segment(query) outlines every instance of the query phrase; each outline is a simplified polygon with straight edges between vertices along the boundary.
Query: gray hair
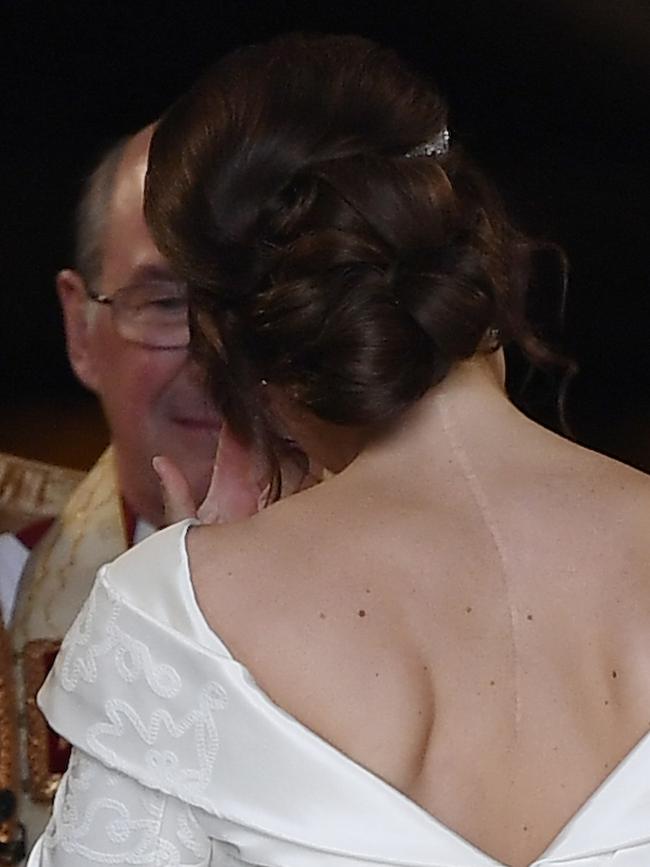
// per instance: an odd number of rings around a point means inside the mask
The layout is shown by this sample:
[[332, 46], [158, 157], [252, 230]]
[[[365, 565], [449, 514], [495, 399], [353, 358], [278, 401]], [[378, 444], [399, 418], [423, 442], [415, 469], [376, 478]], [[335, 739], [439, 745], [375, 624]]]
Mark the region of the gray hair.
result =
[[103, 155], [93, 171], [85, 179], [75, 215], [75, 267], [89, 286], [100, 279], [102, 273], [104, 234], [111, 204], [116, 176], [129, 137], [125, 136], [116, 141]]

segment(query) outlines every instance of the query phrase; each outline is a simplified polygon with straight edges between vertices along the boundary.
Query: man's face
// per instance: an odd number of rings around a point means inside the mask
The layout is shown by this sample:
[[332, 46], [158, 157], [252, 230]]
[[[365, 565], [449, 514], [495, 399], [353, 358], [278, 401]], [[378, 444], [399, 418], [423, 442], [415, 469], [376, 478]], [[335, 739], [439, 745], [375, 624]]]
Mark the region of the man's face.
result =
[[[117, 332], [110, 306], [88, 302], [83, 282], [76, 272], [61, 272], [58, 287], [64, 310], [70, 358], [77, 375], [101, 399], [115, 449], [122, 492], [136, 513], [155, 524], [163, 523], [162, 507], [158, 481], [150, 463], [156, 454], [170, 457], [189, 481], [195, 500], [199, 503], [207, 490], [221, 422], [206, 393], [199, 370], [189, 359], [186, 348], [154, 348], [128, 341]], [[154, 245], [143, 218], [143, 184], [151, 132], [149, 128], [139, 133], [128, 143], [116, 176], [113, 197], [107, 217], [103, 242], [103, 266], [98, 285], [90, 287], [94, 293], [113, 297], [118, 290], [155, 280], [174, 279], [169, 267]]]

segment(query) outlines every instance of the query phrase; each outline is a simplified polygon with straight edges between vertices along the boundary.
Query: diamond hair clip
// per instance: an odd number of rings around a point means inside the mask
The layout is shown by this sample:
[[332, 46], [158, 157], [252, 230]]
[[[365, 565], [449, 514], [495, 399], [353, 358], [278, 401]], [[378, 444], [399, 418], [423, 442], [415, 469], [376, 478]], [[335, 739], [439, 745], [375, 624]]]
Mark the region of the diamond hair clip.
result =
[[445, 127], [435, 138], [430, 141], [421, 144], [408, 151], [405, 155], [407, 158], [441, 156], [447, 153], [449, 149], [450, 137], [449, 130]]

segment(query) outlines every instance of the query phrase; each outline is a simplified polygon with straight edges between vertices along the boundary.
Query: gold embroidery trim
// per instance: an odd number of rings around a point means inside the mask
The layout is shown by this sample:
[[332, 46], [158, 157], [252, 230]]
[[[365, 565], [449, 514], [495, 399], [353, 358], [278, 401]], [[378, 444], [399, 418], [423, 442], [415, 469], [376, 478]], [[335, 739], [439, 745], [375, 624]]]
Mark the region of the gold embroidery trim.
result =
[[[13, 656], [6, 631], [2, 623], [2, 613], [0, 610], [0, 789], [7, 789], [16, 796], [18, 792], [18, 733], [16, 725], [16, 695], [14, 681]], [[18, 828], [15, 815], [7, 818], [4, 822], [0, 822], [0, 844], [7, 844], [16, 839]]]
[[27, 759], [29, 770], [29, 790], [33, 801], [51, 803], [62, 774], [50, 770], [50, 735], [47, 723], [36, 703], [36, 695], [42, 685], [49, 670], [46, 660], [49, 656], [57, 654], [61, 642], [46, 639], [30, 641], [25, 647], [23, 655], [23, 667], [25, 690], [25, 703], [27, 734]]
[[[62, 515], [43, 541], [43, 550], [37, 549], [39, 554], [34, 566], [34, 575], [30, 576], [29, 597], [37, 597], [45, 612], [48, 622], [52, 620], [50, 613], [60, 605], [61, 594], [64, 593], [67, 576], [78, 555], [79, 549], [88, 531], [88, 519], [92, 512], [96, 512], [108, 503], [114, 495], [114, 489], [110, 488], [97, 499], [107, 467], [112, 466], [112, 453], [110, 447], [100, 458], [96, 465], [79, 487], [67, 505]], [[23, 600], [19, 598], [14, 618], [14, 631], [18, 634], [27, 634], [27, 623], [30, 613], [30, 604], [21, 604]], [[52, 559], [57, 559], [59, 539], [72, 527], [73, 532], [66, 558], [63, 562], [57, 562], [53, 569], [51, 563]], [[96, 485], [86, 484], [92, 473], [99, 474]], [[124, 536], [124, 519], [120, 507], [120, 527]], [[25, 579], [24, 575], [19, 590], [20, 595]], [[57, 625], [55, 621], [50, 624], [56, 631]], [[74, 512], [67, 514], [73, 504]]]

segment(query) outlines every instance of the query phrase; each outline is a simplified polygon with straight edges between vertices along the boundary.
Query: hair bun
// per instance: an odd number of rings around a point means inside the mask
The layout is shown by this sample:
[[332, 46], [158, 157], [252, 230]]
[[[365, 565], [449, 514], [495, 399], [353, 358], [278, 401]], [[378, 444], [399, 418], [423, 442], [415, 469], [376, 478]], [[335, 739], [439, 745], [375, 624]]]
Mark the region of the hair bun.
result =
[[398, 269], [394, 287], [395, 297], [406, 309], [423, 332], [432, 340], [437, 352], [450, 362], [471, 356], [475, 352], [487, 330], [494, 321], [496, 310], [494, 286], [479, 251], [469, 245], [450, 245], [431, 252], [426, 268], [420, 267], [415, 269], [405, 266]]
[[535, 341], [521, 314], [528, 245], [508, 224], [498, 198], [456, 145], [447, 148], [445, 105], [434, 87], [410, 70], [393, 53], [359, 37], [306, 37], [294, 34], [226, 56], [161, 121], [152, 140], [145, 208], [159, 248], [188, 280], [196, 324], [195, 343], [214, 370], [226, 358], [234, 400], [253, 402], [260, 378], [282, 385], [323, 419], [350, 425], [381, 423], [394, 417], [445, 376], [453, 362], [473, 355], [490, 326], [535, 350]]

